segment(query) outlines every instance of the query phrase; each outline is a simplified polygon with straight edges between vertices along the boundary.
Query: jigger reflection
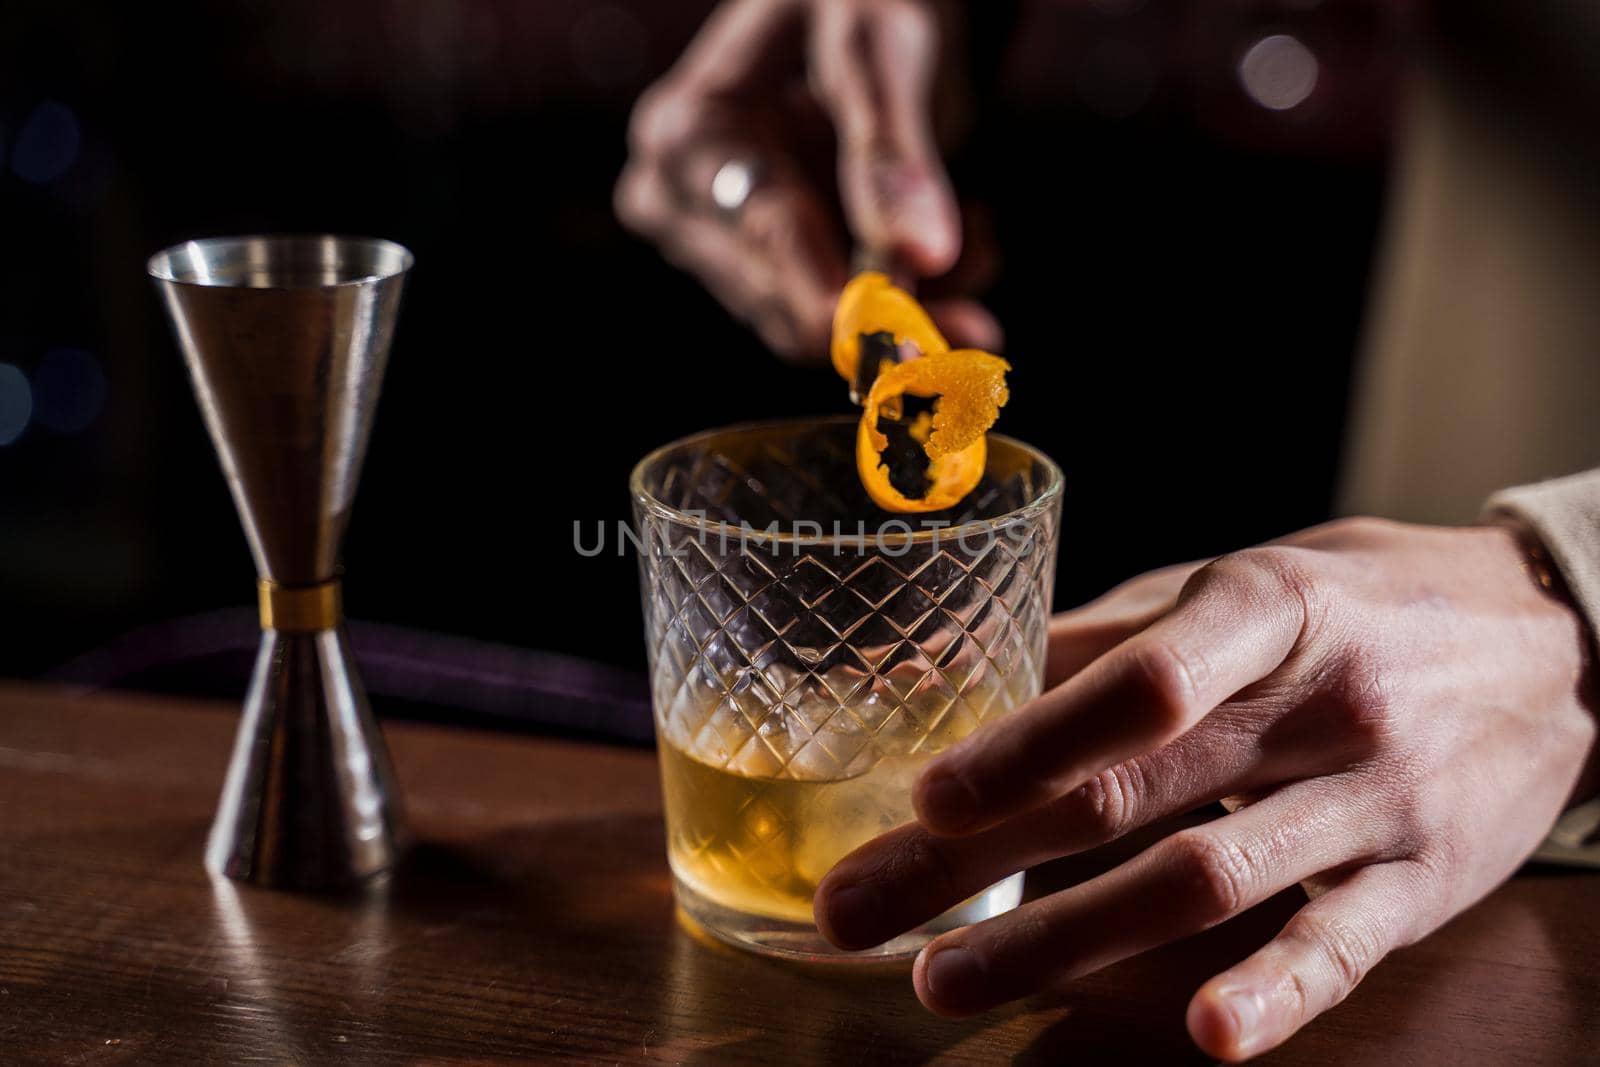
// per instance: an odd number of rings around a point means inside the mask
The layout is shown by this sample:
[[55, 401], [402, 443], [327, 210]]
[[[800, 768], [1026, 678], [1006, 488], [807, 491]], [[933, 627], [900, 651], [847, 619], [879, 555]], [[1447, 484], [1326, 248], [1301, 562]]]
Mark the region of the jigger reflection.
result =
[[398, 244], [376, 239], [308, 236], [219, 238], [186, 242], [152, 256], [148, 268], [163, 296], [257, 567], [263, 637], [205, 860], [211, 871], [271, 887], [319, 889], [355, 882], [392, 867], [401, 833], [388, 757], [355, 667], [342, 622], [338, 560], [386, 364], [410, 253]]

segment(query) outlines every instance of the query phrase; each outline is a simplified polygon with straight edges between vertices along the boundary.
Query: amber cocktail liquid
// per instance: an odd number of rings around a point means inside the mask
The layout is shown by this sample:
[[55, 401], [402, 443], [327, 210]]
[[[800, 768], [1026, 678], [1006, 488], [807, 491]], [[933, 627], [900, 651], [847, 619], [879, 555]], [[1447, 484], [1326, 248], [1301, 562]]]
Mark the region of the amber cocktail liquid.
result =
[[663, 787], [672, 816], [668, 842], [670, 867], [684, 886], [714, 905], [780, 920], [808, 924], [812, 919], [812, 897], [819, 881], [838, 859], [859, 845], [913, 818], [908, 795], [919, 761], [904, 759], [886, 760], [864, 775], [840, 780], [818, 781], [744, 776], [701, 761], [664, 741], [660, 750]]
[[825, 872], [855, 847], [914, 818], [910, 798], [915, 777], [931, 755], [1032, 698], [1040, 691], [1061, 484], [1055, 464], [1028, 447], [992, 434], [986, 479], [957, 510], [924, 527], [878, 511], [862, 493], [852, 467], [853, 426], [847, 419], [718, 430], [668, 446], [640, 462], [633, 480], [671, 867], [684, 913], [720, 938], [763, 952], [814, 959], [878, 959], [912, 954], [935, 933], [1015, 907], [1021, 876], [1002, 882], [917, 930], [866, 953], [843, 953], [823, 941], [812, 922], [811, 897]]

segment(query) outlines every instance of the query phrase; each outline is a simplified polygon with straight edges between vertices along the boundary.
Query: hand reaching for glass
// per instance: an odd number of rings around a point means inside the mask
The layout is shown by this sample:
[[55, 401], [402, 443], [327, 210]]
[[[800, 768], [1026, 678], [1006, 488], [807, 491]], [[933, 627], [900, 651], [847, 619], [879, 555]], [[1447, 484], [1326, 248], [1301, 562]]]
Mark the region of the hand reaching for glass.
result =
[[1416, 941], [1489, 892], [1531, 854], [1566, 805], [1596, 791], [1596, 724], [1586, 628], [1559, 590], [1548, 588], [1520, 533], [1506, 526], [1439, 528], [1347, 519], [1210, 562], [1146, 574], [1052, 623], [1048, 690], [1038, 700], [942, 753], [922, 773], [915, 796], [918, 819], [845, 857], [818, 887], [814, 910], [822, 933], [843, 948], [869, 947], [915, 926], [1010, 873], [1119, 838], [1135, 828], [1220, 800], [1230, 813], [1172, 834], [1110, 872], [987, 921], [943, 935], [924, 949], [913, 971], [917, 995], [935, 1013], [958, 1017], [1061, 984], [1137, 953], [1215, 925], [1299, 882], [1311, 899], [1270, 943], [1198, 989], [1188, 1008], [1188, 1029], [1205, 1052], [1238, 1060], [1274, 1047], [1343, 998], [1388, 951]]

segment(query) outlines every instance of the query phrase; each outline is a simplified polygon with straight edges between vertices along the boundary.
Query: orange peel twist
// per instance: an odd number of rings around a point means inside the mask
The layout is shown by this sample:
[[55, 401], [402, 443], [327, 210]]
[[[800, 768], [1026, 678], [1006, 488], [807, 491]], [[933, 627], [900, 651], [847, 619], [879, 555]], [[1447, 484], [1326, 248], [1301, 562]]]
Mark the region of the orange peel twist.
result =
[[[870, 380], [857, 433], [856, 462], [863, 486], [876, 505], [892, 512], [912, 513], [943, 510], [959, 503], [981, 480], [987, 461], [986, 434], [1010, 396], [1004, 377], [1011, 366], [998, 356], [975, 349], [951, 350], [921, 304], [879, 272], [866, 272], [855, 277], [842, 292], [833, 323], [832, 356], [834, 367], [847, 382], [858, 383], [863, 338], [879, 334], [892, 334], [896, 346], [912, 343], [921, 355], [898, 363], [885, 358]], [[879, 422], [895, 423], [926, 457], [922, 495], [912, 495], [892, 483], [891, 467], [884, 454], [892, 443]], [[908, 415], [907, 396], [933, 402], [931, 407]]]
[[832, 332], [831, 355], [834, 368], [848, 382], [855, 382], [857, 378], [862, 336], [883, 333], [893, 334], [895, 345], [914, 344], [923, 356], [949, 349], [948, 344], [923, 307], [908, 293], [897, 287], [882, 273], [869, 271], [856, 275], [845, 287], [836, 306]]

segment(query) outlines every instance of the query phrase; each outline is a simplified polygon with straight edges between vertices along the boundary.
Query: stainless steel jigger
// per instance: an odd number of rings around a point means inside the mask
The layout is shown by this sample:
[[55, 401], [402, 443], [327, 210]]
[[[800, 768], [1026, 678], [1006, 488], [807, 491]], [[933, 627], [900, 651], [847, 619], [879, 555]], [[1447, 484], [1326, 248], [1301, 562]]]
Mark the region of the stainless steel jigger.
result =
[[410, 254], [398, 244], [374, 239], [310, 236], [221, 238], [187, 242], [152, 256], [147, 268], [161, 290], [258, 569], [262, 640], [205, 859], [209, 870], [258, 885], [322, 890], [356, 882], [392, 867], [401, 833], [389, 760], [356, 670], [340, 616], [339, 553], [382, 381]]

